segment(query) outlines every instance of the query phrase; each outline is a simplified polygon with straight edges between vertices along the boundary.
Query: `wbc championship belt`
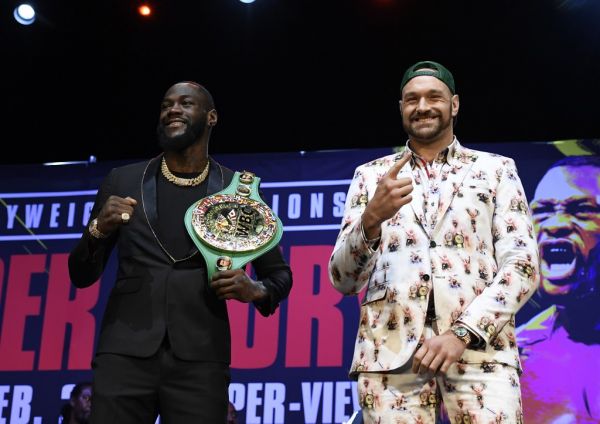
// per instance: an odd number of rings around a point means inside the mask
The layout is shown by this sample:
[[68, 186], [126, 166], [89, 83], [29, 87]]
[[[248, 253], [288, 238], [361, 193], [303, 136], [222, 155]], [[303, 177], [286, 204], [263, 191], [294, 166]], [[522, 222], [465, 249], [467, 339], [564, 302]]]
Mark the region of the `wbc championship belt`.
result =
[[283, 235], [283, 226], [280, 220], [264, 201], [260, 197], [258, 190], [260, 178], [250, 171], [236, 172], [229, 186], [220, 192], [208, 196], [196, 202], [189, 207], [184, 218], [187, 231], [206, 261], [209, 281], [216, 271], [241, 268], [246, 264], [277, 245]]

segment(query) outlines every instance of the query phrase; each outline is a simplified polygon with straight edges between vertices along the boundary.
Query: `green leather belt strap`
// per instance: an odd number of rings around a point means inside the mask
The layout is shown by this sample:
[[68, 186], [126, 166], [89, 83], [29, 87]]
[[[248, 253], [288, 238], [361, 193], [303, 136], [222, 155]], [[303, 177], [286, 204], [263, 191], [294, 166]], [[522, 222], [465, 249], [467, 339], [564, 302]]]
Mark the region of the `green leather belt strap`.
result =
[[206, 261], [209, 281], [216, 271], [241, 268], [249, 262], [277, 245], [283, 235], [283, 226], [280, 220], [260, 197], [258, 190], [260, 179], [251, 172], [245, 171], [235, 173], [229, 186], [220, 192], [206, 197], [191, 205], [185, 214], [184, 223], [189, 234]]

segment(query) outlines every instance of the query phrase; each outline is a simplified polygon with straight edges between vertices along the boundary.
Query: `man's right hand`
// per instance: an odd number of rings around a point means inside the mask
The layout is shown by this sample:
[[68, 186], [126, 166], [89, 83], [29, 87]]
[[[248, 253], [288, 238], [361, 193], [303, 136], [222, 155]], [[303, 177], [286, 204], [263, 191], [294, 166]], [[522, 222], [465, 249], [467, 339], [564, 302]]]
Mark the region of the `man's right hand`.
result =
[[97, 217], [97, 229], [102, 233], [107, 235], [115, 231], [119, 226], [123, 224], [122, 215], [124, 213], [128, 213], [131, 219], [134, 213], [134, 208], [137, 204], [136, 200], [130, 197], [123, 198], [113, 195], [110, 196], [102, 207]]
[[412, 199], [411, 193], [413, 189], [412, 178], [396, 178], [401, 169], [411, 159], [411, 153], [406, 151], [400, 160], [396, 162], [382, 178], [379, 182], [373, 197], [368, 203], [362, 217], [362, 223], [365, 236], [369, 239], [374, 239], [380, 236], [380, 226], [385, 220], [389, 219], [395, 215], [401, 207], [409, 203]]

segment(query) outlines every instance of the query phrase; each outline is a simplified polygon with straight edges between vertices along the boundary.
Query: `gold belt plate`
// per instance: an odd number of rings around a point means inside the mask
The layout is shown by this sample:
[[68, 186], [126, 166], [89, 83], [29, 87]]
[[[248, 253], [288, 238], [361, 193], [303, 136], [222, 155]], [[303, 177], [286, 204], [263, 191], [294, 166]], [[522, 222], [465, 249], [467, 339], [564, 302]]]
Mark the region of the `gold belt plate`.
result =
[[258, 249], [273, 239], [277, 231], [277, 220], [271, 209], [264, 203], [248, 198], [235, 195], [217, 194], [199, 200], [192, 212], [192, 226], [197, 236], [205, 243], [215, 249], [227, 252], [248, 252]]

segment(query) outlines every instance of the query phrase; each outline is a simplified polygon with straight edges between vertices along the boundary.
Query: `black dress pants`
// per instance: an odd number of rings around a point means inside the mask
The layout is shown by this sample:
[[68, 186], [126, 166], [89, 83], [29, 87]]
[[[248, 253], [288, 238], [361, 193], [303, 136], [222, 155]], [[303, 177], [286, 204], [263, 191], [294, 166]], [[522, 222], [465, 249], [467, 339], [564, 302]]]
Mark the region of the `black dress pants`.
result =
[[140, 358], [116, 354], [101, 353], [96, 356], [92, 364], [94, 372], [91, 424], [154, 424], [159, 414], [161, 418], [161, 424], [226, 424], [228, 404], [228, 387], [230, 380], [229, 364], [216, 362], [184, 361], [174, 356], [169, 344], [165, 341], [156, 354], [148, 358]]

